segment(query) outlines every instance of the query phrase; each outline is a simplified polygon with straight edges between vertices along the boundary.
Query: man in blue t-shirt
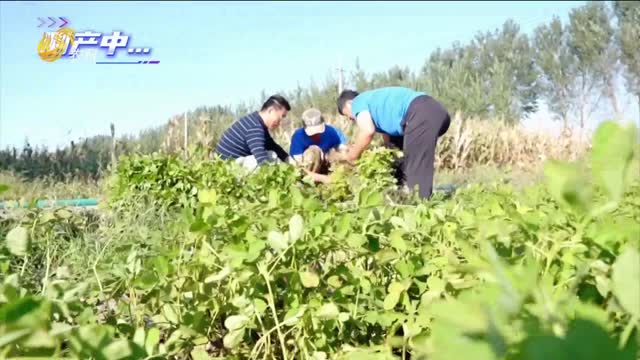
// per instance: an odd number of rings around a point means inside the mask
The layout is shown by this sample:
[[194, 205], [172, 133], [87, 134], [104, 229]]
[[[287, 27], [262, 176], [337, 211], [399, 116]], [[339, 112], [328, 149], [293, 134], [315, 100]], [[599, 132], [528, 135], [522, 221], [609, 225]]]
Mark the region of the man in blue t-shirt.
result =
[[336, 150], [340, 151], [346, 148], [347, 141], [343, 133], [338, 129], [325, 123], [320, 111], [314, 108], [305, 111], [302, 115], [304, 127], [296, 130], [292, 136], [290, 148], [290, 155], [298, 162], [304, 162], [305, 152], [312, 153], [319, 148], [317, 152], [321, 157], [320, 161], [324, 163], [327, 155], [331, 150]]
[[402, 148], [404, 156], [401, 166], [402, 178], [411, 189], [418, 185], [420, 198], [429, 198], [432, 193], [434, 169], [435, 153], [438, 138], [448, 131], [450, 123], [450, 117], [446, 108], [437, 101], [424, 93], [401, 87], [384, 87], [360, 93], [350, 90], [343, 91], [337, 99], [337, 107], [340, 114], [346, 116], [357, 123], [359, 130], [357, 138], [344, 157], [348, 161], [356, 161], [371, 142], [376, 132], [382, 134], [387, 145], [393, 144]]

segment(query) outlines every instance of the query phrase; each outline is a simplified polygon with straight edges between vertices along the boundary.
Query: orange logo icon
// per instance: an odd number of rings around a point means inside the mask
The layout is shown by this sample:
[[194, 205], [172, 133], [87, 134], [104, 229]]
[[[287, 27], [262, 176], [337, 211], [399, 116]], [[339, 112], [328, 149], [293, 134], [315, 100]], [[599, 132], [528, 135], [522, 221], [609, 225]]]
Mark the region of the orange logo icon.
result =
[[58, 30], [54, 34], [44, 33], [42, 38], [39, 42], [37, 47], [38, 53], [41, 59], [48, 62], [52, 62], [58, 59], [62, 56], [66, 49], [68, 40], [70, 45], [73, 45], [75, 38], [75, 30], [66, 27]]

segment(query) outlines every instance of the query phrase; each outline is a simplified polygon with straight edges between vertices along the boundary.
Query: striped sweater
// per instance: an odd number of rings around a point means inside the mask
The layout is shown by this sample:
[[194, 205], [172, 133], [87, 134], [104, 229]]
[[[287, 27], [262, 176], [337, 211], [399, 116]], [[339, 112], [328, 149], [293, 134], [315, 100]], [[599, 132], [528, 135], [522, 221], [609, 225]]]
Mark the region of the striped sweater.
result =
[[223, 134], [217, 146], [216, 152], [224, 159], [243, 157], [253, 155], [259, 164], [270, 160], [267, 151], [274, 151], [280, 160], [285, 161], [289, 154], [274, 141], [258, 112], [256, 111], [241, 118], [232, 124]]

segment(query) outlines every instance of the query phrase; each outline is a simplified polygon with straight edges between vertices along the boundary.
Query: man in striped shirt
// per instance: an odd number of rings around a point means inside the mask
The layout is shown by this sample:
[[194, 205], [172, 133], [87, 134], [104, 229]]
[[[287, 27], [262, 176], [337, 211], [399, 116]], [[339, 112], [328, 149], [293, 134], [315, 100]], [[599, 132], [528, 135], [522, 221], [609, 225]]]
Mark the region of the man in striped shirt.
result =
[[289, 154], [274, 141], [269, 132], [278, 127], [291, 108], [288, 102], [284, 97], [277, 95], [272, 95], [263, 105], [260, 111], [256, 111], [245, 116], [235, 122], [223, 133], [216, 150], [217, 154], [223, 159], [234, 159], [246, 168], [252, 169], [260, 165], [279, 159], [285, 162], [289, 161]]

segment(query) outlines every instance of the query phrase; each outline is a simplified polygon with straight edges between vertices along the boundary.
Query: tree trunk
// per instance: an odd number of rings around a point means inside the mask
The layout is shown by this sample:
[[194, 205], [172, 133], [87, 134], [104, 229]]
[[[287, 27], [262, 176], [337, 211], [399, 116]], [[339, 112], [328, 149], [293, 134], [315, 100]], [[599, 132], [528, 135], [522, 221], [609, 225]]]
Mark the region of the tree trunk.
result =
[[188, 126], [187, 115], [185, 111], [184, 116], [184, 134], [183, 132], [184, 138], [184, 156], [186, 160], [188, 157]]
[[607, 94], [610, 100], [615, 114], [616, 120], [618, 120], [620, 116], [620, 111], [618, 106], [617, 97], [615, 91], [615, 89], [612, 78], [609, 78], [607, 82], [607, 90], [608, 94]]
[[638, 106], [638, 111], [639, 115], [638, 122], [638, 128], [640, 132], [640, 93], [637, 94]]
[[110, 124], [111, 140], [112, 140], [111, 147], [111, 159], [112, 171], [116, 171], [115, 170], [117, 166], [116, 148], [115, 127], [113, 123], [112, 123]]
[[580, 128], [584, 130], [584, 117], [586, 102], [586, 79], [586, 74], [583, 73], [581, 76], [581, 89], [580, 112]]

